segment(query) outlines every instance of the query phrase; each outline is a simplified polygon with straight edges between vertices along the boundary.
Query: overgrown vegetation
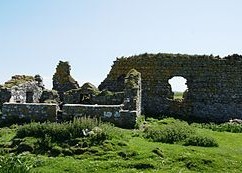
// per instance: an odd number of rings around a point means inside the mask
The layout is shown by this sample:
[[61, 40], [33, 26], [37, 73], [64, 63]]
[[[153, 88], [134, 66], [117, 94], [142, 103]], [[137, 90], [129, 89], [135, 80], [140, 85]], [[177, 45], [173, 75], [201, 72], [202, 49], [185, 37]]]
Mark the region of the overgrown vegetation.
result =
[[184, 145], [186, 146], [190, 145], [194, 146], [209, 147], [218, 147], [218, 143], [217, 142], [214, 138], [205, 136], [197, 135], [192, 135], [185, 139], [185, 141]]
[[166, 123], [168, 122], [161, 122], [161, 124], [154, 126], [147, 127], [145, 130], [145, 135], [143, 135], [147, 138], [149, 138], [156, 142], [160, 142], [173, 144], [174, 143], [183, 141], [191, 135], [195, 133], [195, 132], [187, 123], [177, 120], [169, 124]]
[[34, 77], [33, 76], [19, 75], [14, 75], [16, 76], [12, 76], [12, 79], [6, 82], [5, 81], [4, 87], [9, 88], [10, 88], [17, 85], [27, 82], [34, 81]]
[[[105, 124], [96, 119], [86, 118], [77, 118], [73, 122], [57, 123], [52, 123], [48, 122], [44, 123], [32, 123], [19, 127], [13, 140], [13, 145], [15, 145], [17, 152], [27, 151], [38, 154], [45, 153], [54, 156], [61, 154], [68, 155], [72, 155], [79, 152], [84, 152], [88, 150], [86, 148], [97, 145], [102, 145], [105, 140], [110, 140], [116, 136], [122, 134], [110, 124]], [[31, 142], [28, 142], [30, 138]], [[36, 138], [38, 140], [32, 140]], [[32, 142], [35, 145], [31, 145]]]
[[183, 96], [184, 92], [174, 92], [174, 99], [177, 100], [177, 99], [182, 100], [183, 98]]
[[86, 129], [86, 131], [90, 131], [94, 128], [102, 124], [98, 121], [99, 120], [88, 118], [82, 118], [80, 119], [78, 118], [73, 120], [73, 122], [55, 123], [45, 122], [47, 123], [35, 123], [35, 122], [22, 126], [18, 129], [16, 134], [16, 138], [33, 137], [42, 138], [46, 136], [46, 135], [50, 136], [52, 140], [60, 142], [73, 138], [82, 137], [86, 136], [84, 135]]
[[210, 129], [214, 131], [223, 132], [241, 133], [242, 133], [242, 124], [232, 123], [226, 122], [228, 123], [216, 124], [212, 123], [206, 124], [197, 124], [197, 126], [203, 128]]
[[13, 154], [7, 154], [3, 156], [0, 156], [0, 173], [30, 173], [30, 169], [34, 166], [34, 163], [29, 160], [29, 158], [18, 156], [17, 156]]
[[193, 128], [183, 121], [172, 119], [174, 118], [169, 118], [164, 121], [160, 121], [158, 125], [149, 126], [145, 128], [145, 135], [144, 133], [145, 138], [151, 139], [152, 141], [156, 142], [160, 142], [172, 144], [177, 143], [181, 143], [185, 145], [189, 145], [207, 147], [215, 147], [219, 146], [215, 139], [211, 137], [202, 136], [197, 134], [194, 128]]
[[242, 135], [238, 133], [222, 132], [213, 131], [207, 128], [203, 128], [204, 124], [194, 124], [190, 125], [186, 122], [170, 118], [160, 120], [149, 118], [145, 121], [141, 118], [136, 130], [128, 130], [115, 127], [110, 124], [106, 124], [94, 119], [86, 118], [82, 118], [66, 123], [32, 123], [21, 126], [15, 125], [8, 128], [0, 128], [0, 148], [1, 154], [0, 159], [0, 172], [46, 172], [50, 173], [67, 172], [71, 172], [75, 173], [82, 172], [91, 172], [95, 173], [104, 172], [129, 172], [133, 173], [140, 172], [242, 172], [241, 146]]

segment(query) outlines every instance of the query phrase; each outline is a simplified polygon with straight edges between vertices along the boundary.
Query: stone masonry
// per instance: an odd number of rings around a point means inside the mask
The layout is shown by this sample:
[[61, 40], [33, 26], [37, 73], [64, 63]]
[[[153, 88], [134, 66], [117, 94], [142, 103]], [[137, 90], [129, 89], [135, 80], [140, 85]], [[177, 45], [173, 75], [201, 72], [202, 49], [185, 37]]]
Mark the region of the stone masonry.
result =
[[131, 69], [128, 73], [126, 77], [125, 76], [124, 89], [125, 96], [124, 101], [124, 110], [137, 111], [138, 116], [139, 115], [141, 115], [141, 73], [140, 73], [134, 69]]
[[[169, 54], [142, 54], [142, 55], [118, 58], [114, 63], [110, 72], [105, 80], [100, 84], [99, 89], [101, 90], [106, 89], [112, 91], [120, 91], [124, 90], [125, 86], [120, 84], [120, 82], [127, 73], [133, 68], [140, 72], [142, 76], [142, 104], [143, 114], [156, 116], [159, 115], [168, 115], [175, 114], [180, 115], [184, 114], [191, 118], [199, 119], [203, 121], [223, 122], [233, 118], [238, 118], [242, 119], [242, 56], [234, 55], [221, 58], [217, 56], [195, 55]], [[182, 103], [174, 104], [173, 95], [170, 84], [167, 81], [175, 76], [183, 76], [187, 81], [188, 90]]]
[[59, 61], [59, 65], [58, 63], [55, 74], [53, 76], [53, 90], [56, 90], [60, 96], [61, 101], [63, 100], [63, 96], [64, 92], [68, 91], [72, 89], [76, 89], [80, 87], [79, 86], [78, 82], [74, 80], [70, 73], [71, 68], [68, 62]]
[[[2, 114], [0, 120], [15, 120], [19, 119], [28, 121], [32, 120], [41, 121], [49, 120], [56, 121], [57, 117], [64, 120], [71, 120], [76, 116], [88, 116], [100, 118], [105, 121], [109, 121], [121, 127], [130, 128], [134, 127], [136, 120], [141, 113], [147, 116], [157, 116], [164, 115], [185, 116], [190, 119], [194, 119], [208, 122], [224, 122], [234, 118], [242, 119], [242, 56], [236, 54], [222, 58], [218, 57], [202, 55], [162, 54], [144, 54], [135, 56], [118, 58], [114, 63], [110, 72], [105, 80], [97, 88], [88, 82], [81, 87], [70, 75], [70, 67], [69, 63], [60, 61], [53, 77], [53, 90], [45, 90], [41, 77], [37, 74], [35, 77], [22, 75], [14, 75], [11, 80], [0, 86], [0, 108], [2, 108]], [[187, 81], [187, 90], [182, 101], [174, 100], [170, 85], [168, 80], [176, 76], [183, 76]]]
[[[75, 117], [81, 117], [85, 116], [90, 117], [94, 117], [102, 120], [103, 121], [107, 121], [112, 123], [120, 127], [127, 128], [134, 128], [137, 119], [140, 115], [141, 111], [141, 74], [134, 69], [133, 69], [128, 72], [128, 73], [125, 78], [124, 85], [125, 87], [123, 95], [124, 99], [123, 98], [123, 103], [118, 105], [100, 105], [94, 104], [96, 105], [76, 104], [64, 104], [62, 109], [63, 113], [62, 116], [63, 120], [71, 120]], [[77, 93], [75, 89], [74, 95], [78, 94]]]
[[[14, 79], [7, 82], [8, 89], [1, 87], [0, 100], [3, 105], [2, 110], [2, 115], [0, 115], [0, 126], [9, 125], [15, 123], [24, 123], [34, 121], [40, 122], [49, 121], [71, 121], [75, 117], [85, 116], [90, 117], [95, 117], [99, 119], [113, 123], [119, 127], [132, 128], [135, 126], [136, 120], [140, 114], [141, 106], [141, 74], [134, 69], [131, 70], [127, 75], [124, 82], [125, 88], [123, 92], [112, 92], [105, 90], [101, 91], [93, 85], [89, 83], [86, 83], [80, 88], [69, 80], [70, 78], [69, 72], [64, 75], [64, 79], [61, 78], [62, 70], [67, 68], [70, 69], [67, 63], [60, 62], [57, 68], [57, 72], [54, 76], [53, 82], [60, 91], [52, 90], [48, 90], [44, 89], [41, 78], [38, 74], [35, 78], [28, 76], [22, 76], [18, 75], [14, 77]], [[58, 74], [60, 78], [59, 82], [55, 81]], [[60, 98], [59, 94], [62, 94], [62, 101]], [[60, 69], [59, 65], [63, 66], [65, 66]]]
[[59, 108], [57, 104], [51, 104], [41, 103], [43, 104], [37, 103], [4, 103], [2, 108], [2, 112], [3, 114], [0, 120], [0, 124], [4, 124], [4, 121], [6, 121], [5, 125], [6, 124], [10, 124], [19, 123], [19, 122], [24, 123], [33, 121], [40, 122], [48, 121], [55, 122], [56, 120], [57, 112]]
[[0, 90], [0, 108], [4, 102], [19, 103], [38, 103], [43, 91], [44, 87], [44, 86], [42, 82], [42, 78], [38, 75], [33, 76], [19, 75], [14, 75], [16, 76], [12, 76], [11, 80], [10, 80], [6, 82], [5, 83]]
[[73, 104], [65, 104], [63, 107], [63, 119], [66, 120], [70, 120], [74, 118], [75, 117], [88, 117], [100, 119], [103, 121], [111, 122], [117, 126], [124, 128], [134, 128], [136, 121], [137, 116], [137, 112], [135, 111], [123, 110], [123, 105], [93, 105]]

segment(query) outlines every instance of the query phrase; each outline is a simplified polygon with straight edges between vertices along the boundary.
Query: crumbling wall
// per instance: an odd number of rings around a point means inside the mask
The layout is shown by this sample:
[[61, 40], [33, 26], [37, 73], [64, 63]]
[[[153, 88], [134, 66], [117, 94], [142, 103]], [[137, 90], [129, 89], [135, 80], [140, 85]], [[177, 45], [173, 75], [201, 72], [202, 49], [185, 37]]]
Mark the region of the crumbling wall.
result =
[[[25, 103], [27, 102], [38, 103], [42, 93], [42, 88], [37, 85], [35, 81], [31, 81], [33, 82], [28, 82], [21, 84], [17, 86], [13, 86], [10, 90], [11, 90], [11, 97], [9, 101], [9, 102], [14, 103]], [[30, 95], [27, 94], [30, 93]], [[33, 98], [28, 98], [31, 97]]]
[[0, 91], [0, 102], [1, 106], [4, 102], [19, 103], [24, 103], [29, 102], [38, 103], [42, 93], [44, 86], [42, 82], [42, 78], [38, 75], [34, 76], [18, 75], [14, 75], [16, 76], [12, 76], [11, 80], [7, 81], [2, 87]]
[[134, 128], [136, 121], [137, 116], [138, 116], [136, 111], [133, 111], [123, 110], [123, 105], [93, 105], [73, 104], [64, 104], [63, 107], [62, 112], [63, 110], [63, 116], [62, 116], [64, 120], [71, 120], [75, 117], [90, 117], [100, 119], [104, 121], [110, 122], [120, 127], [127, 128]]
[[128, 73], [125, 78], [124, 85], [124, 92], [125, 96], [124, 103], [124, 109], [127, 110], [133, 111], [137, 111], [137, 114], [140, 115], [141, 113], [141, 73], [140, 73], [136, 70], [135, 69], [131, 69]]
[[[71, 120], [75, 117], [79, 117], [88, 116], [97, 118], [106, 121], [113, 123], [119, 127], [128, 128], [134, 128], [137, 119], [141, 113], [141, 74], [137, 71], [135, 69], [131, 69], [127, 74], [125, 78], [124, 85], [125, 87], [123, 92], [117, 92], [122, 96], [123, 100], [122, 99], [122, 104], [116, 105], [100, 105], [94, 104], [96, 105], [73, 104], [67, 104], [63, 105], [62, 112], [62, 116], [63, 120]], [[113, 94], [118, 94], [116, 93], [112, 93], [107, 91], [103, 91], [103, 98], [106, 104], [108, 98], [115, 98]], [[99, 95], [92, 97], [96, 99], [102, 97], [102, 91]], [[108, 94], [111, 97], [107, 97]], [[94, 101], [92, 98], [90, 101]], [[76, 89], [75, 92], [76, 95]]]
[[70, 66], [68, 62], [59, 61], [59, 65], [58, 63], [55, 74], [53, 76], [53, 90], [59, 91], [58, 92], [59, 96], [60, 94], [60, 99], [63, 100], [63, 96], [64, 92], [68, 91], [72, 89], [76, 89], [79, 88], [78, 82], [74, 80], [70, 74], [70, 70], [71, 70]]
[[80, 103], [90, 104], [90, 101], [92, 97], [96, 96], [100, 92], [95, 86], [90, 83], [84, 83], [83, 86], [77, 89], [74, 89], [64, 92], [63, 98], [63, 102], [65, 103], [72, 104], [82, 104]]
[[58, 109], [59, 109], [57, 104], [49, 104], [41, 103], [43, 104], [37, 103], [4, 103], [2, 109], [2, 116], [0, 120], [0, 124], [7, 124], [20, 123], [24, 123], [33, 121], [40, 122], [49, 121], [53, 122], [56, 121], [57, 113]]
[[[223, 58], [211, 56], [201, 55], [163, 54], [141, 54], [143, 55], [134, 56], [125, 58], [125, 57], [120, 58], [115, 61], [109, 74], [99, 87], [100, 90], [106, 89], [112, 91], [120, 91], [124, 90], [124, 85], [121, 85], [120, 82], [128, 71], [134, 68], [142, 74], [142, 105], [144, 114], [155, 115], [185, 114], [191, 117], [198, 118], [207, 121], [223, 122], [228, 120], [231, 118], [242, 118], [241, 104], [242, 102], [242, 58], [238, 55], [234, 55]], [[187, 81], [188, 92], [186, 93], [186, 97], [182, 103], [177, 105], [179, 109], [174, 108], [173, 94], [168, 80], [175, 76], [183, 76]]]
[[57, 91], [53, 90], [50, 90], [47, 89], [43, 90], [43, 91], [39, 101], [41, 103], [60, 103], [60, 99]]
[[91, 98], [90, 101], [91, 104], [108, 105], [115, 105], [122, 104], [124, 101], [124, 92], [115, 92], [105, 91], [105, 90], [101, 92], [97, 95]]

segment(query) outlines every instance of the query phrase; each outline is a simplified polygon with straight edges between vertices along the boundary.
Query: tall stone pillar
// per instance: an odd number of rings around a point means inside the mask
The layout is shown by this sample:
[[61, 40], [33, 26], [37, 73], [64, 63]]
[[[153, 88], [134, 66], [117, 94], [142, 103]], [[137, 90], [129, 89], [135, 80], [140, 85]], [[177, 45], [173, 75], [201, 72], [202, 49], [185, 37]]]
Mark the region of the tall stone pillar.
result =
[[131, 69], [128, 73], [125, 78], [125, 81], [124, 85], [125, 85], [124, 91], [125, 95], [124, 104], [124, 110], [135, 111], [137, 111], [137, 115], [140, 115], [141, 113], [141, 73], [140, 73], [136, 70], [135, 69]]

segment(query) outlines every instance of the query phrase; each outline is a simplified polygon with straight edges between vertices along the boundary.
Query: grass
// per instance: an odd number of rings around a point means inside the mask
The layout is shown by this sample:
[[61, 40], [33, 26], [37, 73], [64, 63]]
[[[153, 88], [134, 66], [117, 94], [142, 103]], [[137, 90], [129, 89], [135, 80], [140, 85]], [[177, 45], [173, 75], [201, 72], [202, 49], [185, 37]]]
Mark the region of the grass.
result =
[[207, 124], [197, 124], [198, 127], [210, 129], [214, 131], [225, 132], [240, 133], [242, 133], [242, 124], [233, 123], [227, 122], [228, 123], [218, 124], [211, 123]]
[[174, 92], [174, 99], [176, 100], [177, 99], [182, 100], [183, 98], [183, 93], [185, 92]]
[[[148, 119], [141, 129], [131, 130], [122, 129], [114, 127], [109, 124], [95, 124], [109, 136], [100, 142], [89, 145], [83, 143], [91, 139], [91, 136], [70, 136], [70, 138], [62, 141], [60, 146], [57, 141], [53, 140], [51, 135], [44, 136], [30, 135], [16, 136], [20, 131], [27, 127], [31, 131], [36, 128], [30, 128], [29, 125], [21, 126], [15, 126], [11, 128], [4, 128], [0, 129], [0, 149], [3, 152], [2, 157], [9, 157], [8, 151], [12, 157], [17, 158], [21, 160], [20, 165], [28, 168], [30, 172], [46, 172], [50, 173], [69, 172], [75, 173], [80, 172], [86, 173], [91, 172], [95, 173], [106, 172], [131, 173], [142, 172], [146, 173], [151, 172], [212, 172], [241, 172], [242, 156], [242, 137], [241, 133], [222, 132], [214, 131], [206, 128], [202, 128], [197, 125], [189, 125], [185, 122], [169, 118], [164, 120]], [[178, 126], [181, 128], [187, 128], [189, 132], [186, 138], [178, 141], [173, 142], [173, 144], [155, 141], [150, 138], [145, 137], [146, 129], [162, 130]], [[20, 153], [16, 153], [18, 146], [23, 144], [30, 145], [34, 148], [38, 146], [38, 142], [44, 144], [50, 144], [50, 148], [44, 152], [37, 154], [32, 151], [27, 151]], [[214, 140], [218, 143], [218, 147], [184, 146], [186, 139], [194, 142], [194, 135], [199, 137], [198, 140], [210, 139]], [[53, 150], [60, 154], [54, 155], [50, 155]], [[176, 132], [177, 133], [186, 134], [186, 131]], [[68, 125], [62, 126], [65, 129]]]

